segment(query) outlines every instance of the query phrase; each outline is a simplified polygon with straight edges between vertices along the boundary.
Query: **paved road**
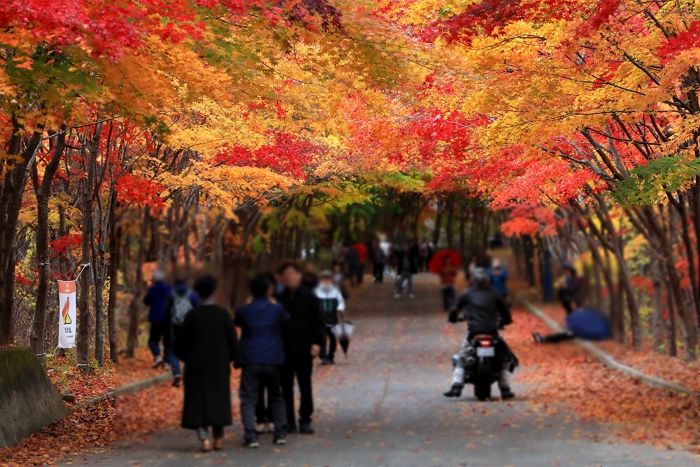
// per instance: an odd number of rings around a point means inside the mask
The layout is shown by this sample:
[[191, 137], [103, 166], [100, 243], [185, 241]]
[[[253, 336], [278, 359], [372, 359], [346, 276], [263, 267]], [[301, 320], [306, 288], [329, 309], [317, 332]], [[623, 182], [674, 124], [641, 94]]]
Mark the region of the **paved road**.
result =
[[[313, 436], [291, 436], [287, 448], [272, 447], [271, 439], [263, 438], [261, 447], [254, 451], [239, 448], [239, 424], [223, 453], [200, 454], [194, 451], [197, 443], [193, 433], [182, 430], [158, 433], [142, 444], [122, 443], [109, 452], [75, 459], [75, 463], [107, 465], [147, 465], [178, 466], [201, 465], [290, 466], [551, 466], [587, 465], [624, 466], [651, 465], [684, 466], [700, 465], [695, 457], [687, 453], [661, 450], [647, 446], [597, 442], [592, 439], [610, 439], [604, 427], [580, 422], [573, 415], [560, 412], [554, 415], [538, 413], [526, 401], [478, 403], [469, 394], [460, 400], [445, 400], [441, 394], [446, 388], [451, 367], [449, 357], [457, 345], [454, 334], [447, 331], [444, 315], [439, 309], [439, 290], [429, 277], [421, 277], [417, 282], [417, 299], [394, 299], [388, 286], [366, 285], [350, 305], [358, 330], [349, 358], [333, 367], [321, 367], [316, 371], [317, 434]], [[515, 392], [524, 392], [516, 377]]]

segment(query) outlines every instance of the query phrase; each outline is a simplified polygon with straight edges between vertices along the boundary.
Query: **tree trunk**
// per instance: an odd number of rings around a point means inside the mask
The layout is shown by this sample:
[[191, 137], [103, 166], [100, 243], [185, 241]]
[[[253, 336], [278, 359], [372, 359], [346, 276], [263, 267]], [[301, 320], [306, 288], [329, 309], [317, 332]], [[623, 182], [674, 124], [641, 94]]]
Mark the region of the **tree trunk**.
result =
[[140, 311], [142, 307], [142, 300], [144, 291], [143, 280], [143, 266], [146, 250], [146, 237], [149, 224], [149, 216], [145, 208], [141, 217], [140, 232], [138, 243], [138, 250], [136, 260], [134, 266], [134, 281], [132, 285], [132, 299], [128, 307], [128, 317], [127, 342], [125, 352], [126, 359], [134, 357], [138, 339], [138, 329], [140, 321]]
[[21, 147], [21, 127], [14, 118], [12, 122], [13, 127], [11, 136], [8, 144], [8, 155], [20, 155], [14, 167], [10, 168], [5, 164], [5, 175], [0, 196], [0, 345], [12, 344], [14, 336], [13, 321], [16, 254], [16, 235], [23, 194], [27, 180], [27, 170], [33, 159], [40, 143], [41, 135], [38, 131], [33, 134], [22, 152]]
[[109, 283], [110, 285], [107, 314], [108, 328], [108, 336], [111, 362], [118, 363], [118, 349], [116, 319], [117, 295], [119, 284], [119, 270], [120, 252], [121, 228], [115, 226], [116, 222], [114, 213], [115, 207], [113, 202], [111, 207], [110, 236], [109, 253], [110, 251], [109, 262]]
[[[93, 259], [92, 251], [94, 247], [93, 222], [93, 204], [97, 159], [102, 128], [103, 123], [97, 123], [93, 136], [90, 141], [87, 153], [86, 179], [84, 184], [81, 210], [83, 223], [81, 248], [82, 252], [81, 263], [82, 267], [91, 264]], [[91, 271], [83, 271], [80, 277], [78, 329], [77, 336], [77, 360], [79, 365], [86, 367], [89, 363], [89, 340], [90, 320], [89, 305], [90, 283]], [[97, 295], [101, 290], [94, 290]]]
[[37, 220], [36, 247], [38, 278], [36, 293], [36, 300], [31, 339], [32, 350], [38, 355], [42, 362], [45, 360], [45, 336], [49, 289], [50, 283], [50, 266], [49, 245], [50, 241], [49, 210], [48, 202], [50, 198], [53, 178], [57, 170], [65, 148], [65, 125], [63, 125], [57, 135], [51, 158], [45, 169], [41, 182], [39, 184], [38, 173], [35, 163], [33, 171], [33, 178], [37, 203]]

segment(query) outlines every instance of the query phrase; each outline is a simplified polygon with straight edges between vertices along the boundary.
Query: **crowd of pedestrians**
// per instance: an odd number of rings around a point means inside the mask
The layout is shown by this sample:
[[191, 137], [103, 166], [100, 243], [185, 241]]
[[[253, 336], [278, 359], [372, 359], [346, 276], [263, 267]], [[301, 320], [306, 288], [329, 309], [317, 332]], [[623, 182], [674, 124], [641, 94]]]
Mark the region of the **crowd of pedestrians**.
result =
[[[265, 425], [272, 424], [273, 444], [285, 444], [288, 433], [314, 434], [312, 419], [314, 411], [312, 374], [314, 358], [320, 358], [323, 365], [334, 365], [338, 343], [332, 328], [340, 322], [346, 310], [345, 271], [338, 264], [318, 276], [296, 261], [286, 261], [280, 265], [275, 274], [267, 273], [256, 275], [250, 282], [249, 301], [236, 309], [233, 319], [226, 309], [214, 303], [217, 281], [209, 276], [199, 278], [191, 290], [184, 279], [176, 279], [171, 286], [162, 271], [155, 271], [143, 302], [149, 307], [149, 347], [153, 355], [153, 367], [169, 366], [173, 373], [173, 385], [178, 386], [184, 381], [184, 402], [181, 426], [197, 431], [203, 451], [223, 449], [224, 427], [232, 425], [230, 376], [232, 366], [241, 369], [239, 397], [245, 447], [254, 448], [259, 446], [259, 436], [267, 430]], [[353, 263], [349, 278], [357, 282], [363, 274], [358, 265], [368, 258], [357, 254], [358, 263]], [[300, 404], [295, 408], [295, 387], [298, 388]], [[181, 361], [184, 365], [184, 380], [180, 371]]]

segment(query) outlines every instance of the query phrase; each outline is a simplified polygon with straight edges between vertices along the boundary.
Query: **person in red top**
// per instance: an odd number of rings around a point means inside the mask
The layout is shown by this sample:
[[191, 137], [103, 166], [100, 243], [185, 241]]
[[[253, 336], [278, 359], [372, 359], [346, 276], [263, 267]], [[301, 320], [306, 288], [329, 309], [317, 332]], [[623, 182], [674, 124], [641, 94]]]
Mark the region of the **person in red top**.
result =
[[366, 263], [368, 256], [368, 252], [367, 248], [364, 243], [358, 242], [351, 246], [356, 251], [359, 258], [359, 265], [357, 265], [351, 273], [352, 278], [357, 284], [361, 284], [363, 281], [364, 272]]
[[453, 262], [453, 260], [450, 256], [446, 256], [440, 271], [440, 276], [442, 287], [443, 307], [444, 311], [449, 312], [454, 303], [456, 296], [455, 287], [455, 283], [457, 275], [457, 269]]

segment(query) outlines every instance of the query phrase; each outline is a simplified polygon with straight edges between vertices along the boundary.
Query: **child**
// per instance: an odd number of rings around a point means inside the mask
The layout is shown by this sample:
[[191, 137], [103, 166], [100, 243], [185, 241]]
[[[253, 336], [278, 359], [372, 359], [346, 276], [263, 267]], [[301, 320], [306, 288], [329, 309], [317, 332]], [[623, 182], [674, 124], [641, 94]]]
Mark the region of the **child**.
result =
[[337, 341], [332, 329], [335, 325], [339, 323], [339, 313], [345, 313], [345, 302], [342, 292], [334, 282], [333, 274], [329, 271], [325, 271], [321, 273], [319, 285], [315, 288], [315, 294], [321, 305], [322, 313], [327, 332], [328, 340], [321, 350], [321, 359], [323, 365], [334, 364], [334, 358], [337, 347]]

